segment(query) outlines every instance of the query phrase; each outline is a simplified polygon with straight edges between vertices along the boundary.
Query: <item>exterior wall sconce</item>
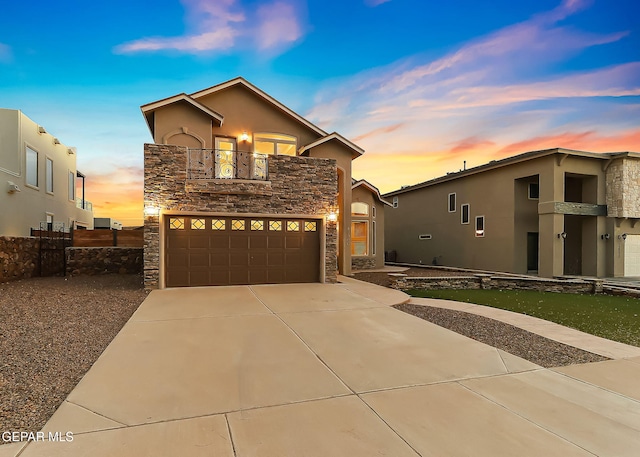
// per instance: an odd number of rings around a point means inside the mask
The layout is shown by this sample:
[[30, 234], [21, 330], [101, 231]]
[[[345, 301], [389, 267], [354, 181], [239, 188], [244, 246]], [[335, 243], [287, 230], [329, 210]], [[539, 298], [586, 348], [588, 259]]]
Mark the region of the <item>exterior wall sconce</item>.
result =
[[618, 235], [618, 239], [626, 240], [627, 236], [627, 234], [625, 233], [621, 234], [623, 235]]
[[560, 239], [561, 237], [563, 240], [566, 239], [567, 235], [566, 231], [561, 233], [560, 233], [556, 236]]
[[606, 234], [601, 235], [601, 239], [604, 240], [609, 240], [610, 238], [610, 234], [608, 233], [604, 233]]
[[245, 130], [240, 136], [240, 140], [244, 142], [248, 141], [249, 137], [248, 133]]
[[59, 139], [54, 137], [53, 140], [53, 144], [61, 144], [59, 140]]
[[337, 220], [337, 213], [333, 211], [327, 214], [327, 221], [334, 222], [338, 221]]
[[146, 206], [144, 209], [144, 215], [148, 217], [150, 217], [159, 216], [160, 212], [160, 208], [155, 206]]

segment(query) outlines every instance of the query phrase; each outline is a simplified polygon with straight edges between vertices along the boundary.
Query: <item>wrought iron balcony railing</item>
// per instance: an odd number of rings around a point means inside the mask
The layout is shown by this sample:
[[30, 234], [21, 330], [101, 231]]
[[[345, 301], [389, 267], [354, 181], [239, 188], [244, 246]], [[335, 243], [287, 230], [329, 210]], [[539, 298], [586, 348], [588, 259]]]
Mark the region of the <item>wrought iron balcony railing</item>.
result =
[[229, 150], [213, 149], [189, 149], [187, 159], [187, 178], [192, 180], [207, 179], [236, 179], [259, 180], [268, 180], [268, 175], [267, 156], [262, 154], [247, 152]]

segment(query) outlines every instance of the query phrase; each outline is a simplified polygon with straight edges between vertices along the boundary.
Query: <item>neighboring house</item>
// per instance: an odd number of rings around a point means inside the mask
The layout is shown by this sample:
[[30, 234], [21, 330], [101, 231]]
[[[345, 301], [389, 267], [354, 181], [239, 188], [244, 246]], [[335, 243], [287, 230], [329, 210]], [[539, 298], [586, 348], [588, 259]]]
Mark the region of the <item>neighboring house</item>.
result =
[[382, 198], [377, 188], [365, 180], [353, 181], [352, 186], [351, 223], [351, 243], [352, 269], [357, 270], [379, 268], [384, 267], [384, 229], [385, 205], [390, 208], [391, 204]]
[[[84, 199], [84, 182], [85, 176], [76, 169], [76, 149], [66, 146], [40, 126], [18, 110], [0, 109], [0, 215], [0, 235], [9, 236], [30, 236], [32, 228], [48, 227], [67, 230], [71, 228], [93, 228], [93, 215], [91, 203]], [[76, 182], [79, 177], [82, 181], [82, 191], [76, 196]]]
[[145, 281], [147, 285], [160, 287], [293, 282], [335, 282], [338, 274], [350, 274], [352, 265], [352, 246], [350, 241], [352, 192], [351, 162], [365, 151], [338, 133], [327, 133], [242, 78], [235, 79], [188, 95], [183, 93], [141, 107], [155, 143], [145, 145]]
[[537, 274], [543, 277], [578, 275], [603, 277], [612, 276], [640, 276], [640, 154], [632, 152], [610, 153], [594, 153], [560, 149], [550, 149], [525, 153], [400, 189], [384, 195], [393, 205], [387, 209], [385, 229], [386, 248], [398, 262], [444, 265], [484, 270]]

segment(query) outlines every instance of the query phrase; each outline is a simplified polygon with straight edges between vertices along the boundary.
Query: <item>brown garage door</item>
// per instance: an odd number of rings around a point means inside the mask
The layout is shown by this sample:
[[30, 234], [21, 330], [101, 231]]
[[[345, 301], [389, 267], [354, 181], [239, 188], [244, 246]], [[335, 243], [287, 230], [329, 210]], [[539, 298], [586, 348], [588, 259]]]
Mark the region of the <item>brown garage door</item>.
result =
[[239, 217], [167, 216], [165, 230], [165, 267], [166, 287], [309, 282], [319, 282], [320, 248], [320, 221], [303, 219]]

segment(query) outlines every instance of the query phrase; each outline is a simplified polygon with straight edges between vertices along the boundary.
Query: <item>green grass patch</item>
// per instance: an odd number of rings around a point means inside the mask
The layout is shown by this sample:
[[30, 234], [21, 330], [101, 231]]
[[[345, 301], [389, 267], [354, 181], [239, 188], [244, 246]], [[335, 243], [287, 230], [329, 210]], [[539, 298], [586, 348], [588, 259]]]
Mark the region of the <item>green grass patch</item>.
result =
[[570, 294], [517, 290], [413, 290], [408, 293], [415, 297], [420, 297], [452, 300], [489, 306], [533, 316], [579, 330], [594, 335], [640, 347], [640, 299], [620, 296]]

